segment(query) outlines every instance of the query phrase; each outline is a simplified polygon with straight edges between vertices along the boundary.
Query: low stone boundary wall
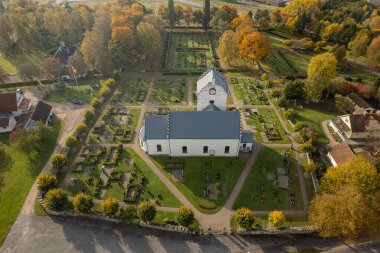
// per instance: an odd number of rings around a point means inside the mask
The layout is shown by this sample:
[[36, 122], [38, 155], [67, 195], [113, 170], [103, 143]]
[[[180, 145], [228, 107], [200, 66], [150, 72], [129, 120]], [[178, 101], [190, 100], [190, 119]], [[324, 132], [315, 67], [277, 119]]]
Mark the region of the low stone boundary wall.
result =
[[239, 230], [236, 232], [240, 235], [282, 235], [301, 234], [312, 234], [317, 232], [317, 231], [314, 227], [310, 226], [305, 226], [303, 227], [292, 227], [284, 229], [264, 229], [244, 230]]

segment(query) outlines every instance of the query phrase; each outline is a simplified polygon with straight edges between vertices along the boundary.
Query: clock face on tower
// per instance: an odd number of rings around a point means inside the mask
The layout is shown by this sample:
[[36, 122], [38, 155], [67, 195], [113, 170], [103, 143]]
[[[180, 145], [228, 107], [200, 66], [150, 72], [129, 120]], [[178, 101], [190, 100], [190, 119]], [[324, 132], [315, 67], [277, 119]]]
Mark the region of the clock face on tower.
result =
[[216, 89], [215, 88], [211, 88], [209, 91], [210, 96], [211, 95], [215, 95], [216, 93]]

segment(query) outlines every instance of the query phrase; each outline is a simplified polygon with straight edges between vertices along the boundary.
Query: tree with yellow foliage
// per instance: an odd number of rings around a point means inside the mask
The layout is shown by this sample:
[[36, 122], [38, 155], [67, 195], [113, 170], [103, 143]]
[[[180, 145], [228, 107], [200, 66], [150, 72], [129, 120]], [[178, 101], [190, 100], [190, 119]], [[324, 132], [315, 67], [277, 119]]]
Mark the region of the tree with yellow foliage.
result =
[[318, 102], [321, 100], [323, 92], [328, 86], [330, 80], [335, 76], [336, 72], [337, 61], [335, 57], [332, 53], [328, 52], [329, 53], [320, 54], [313, 57], [310, 62], [308, 66], [308, 77], [305, 86], [305, 92], [309, 100], [313, 102]]
[[345, 163], [339, 165], [335, 168], [331, 167], [326, 172], [321, 180], [320, 186], [320, 190], [327, 193], [332, 193], [343, 186], [349, 184], [354, 185], [366, 196], [368, 196], [379, 189], [380, 189], [380, 176], [374, 164], [362, 156], [359, 156], [352, 159]]
[[363, 195], [357, 187], [352, 185], [347, 185], [337, 190], [335, 193], [324, 193], [319, 195], [311, 202], [309, 220], [310, 225], [316, 227], [321, 235], [325, 237], [355, 237], [365, 232], [369, 232], [371, 228], [377, 229], [376, 227], [372, 227], [371, 224], [376, 225], [375, 221], [378, 220], [373, 209], [369, 206], [367, 201]]
[[111, 56], [115, 64], [120, 65], [126, 65], [131, 64], [132, 53], [134, 48], [136, 44], [136, 37], [131, 27], [127, 26], [120, 27], [112, 27], [112, 36], [109, 45]]
[[274, 227], [278, 228], [282, 226], [284, 226], [283, 225], [285, 221], [285, 216], [282, 211], [278, 210], [277, 210], [270, 212], [268, 215], [268, 220]]
[[239, 48], [240, 54], [242, 57], [253, 62], [264, 59], [269, 53], [270, 48], [270, 44], [269, 41], [266, 36], [261, 33], [256, 31], [256, 32], [249, 33], [249, 34], [244, 37], [241, 43]]
[[243, 24], [253, 27], [254, 25], [254, 20], [248, 14], [244, 13], [233, 19], [231, 23], [232, 24], [232, 28], [235, 29], [239, 26]]
[[231, 65], [231, 61], [232, 61], [239, 57], [239, 43], [234, 32], [231, 30], [227, 30], [222, 36], [219, 40], [218, 54], [224, 62], [226, 62], [230, 67]]

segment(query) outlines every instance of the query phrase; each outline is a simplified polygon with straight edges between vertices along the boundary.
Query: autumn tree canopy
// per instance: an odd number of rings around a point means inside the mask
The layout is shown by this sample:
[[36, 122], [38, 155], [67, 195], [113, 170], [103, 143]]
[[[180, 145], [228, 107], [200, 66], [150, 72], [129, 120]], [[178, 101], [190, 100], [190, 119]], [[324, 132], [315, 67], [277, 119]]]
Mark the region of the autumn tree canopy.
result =
[[259, 32], [253, 32], [245, 36], [241, 43], [239, 48], [240, 54], [242, 57], [253, 62], [264, 59], [269, 53], [270, 48], [270, 44], [269, 41], [266, 36]]

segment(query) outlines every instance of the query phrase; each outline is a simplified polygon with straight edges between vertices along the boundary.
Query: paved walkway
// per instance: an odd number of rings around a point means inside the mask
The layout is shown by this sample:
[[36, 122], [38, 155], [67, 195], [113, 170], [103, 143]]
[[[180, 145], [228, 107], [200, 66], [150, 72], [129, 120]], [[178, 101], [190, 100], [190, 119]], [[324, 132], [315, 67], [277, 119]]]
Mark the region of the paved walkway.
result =
[[330, 121], [328, 120], [326, 120], [322, 122], [322, 127], [325, 133], [325, 134], [329, 140], [329, 142], [328, 146], [331, 147], [335, 146], [336, 145], [340, 143], [338, 142], [337, 142], [331, 134], [329, 128], [328, 124], [329, 124]]
[[193, 106], [193, 85], [192, 78], [188, 77], [187, 80], [188, 85], [187, 86], [188, 90], [187, 88], [187, 100], [188, 106]]

